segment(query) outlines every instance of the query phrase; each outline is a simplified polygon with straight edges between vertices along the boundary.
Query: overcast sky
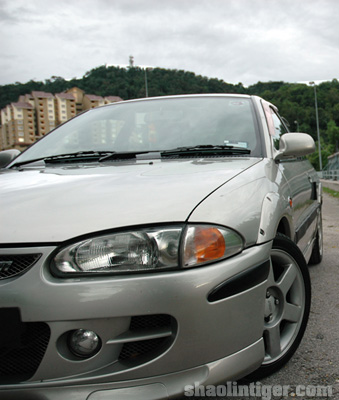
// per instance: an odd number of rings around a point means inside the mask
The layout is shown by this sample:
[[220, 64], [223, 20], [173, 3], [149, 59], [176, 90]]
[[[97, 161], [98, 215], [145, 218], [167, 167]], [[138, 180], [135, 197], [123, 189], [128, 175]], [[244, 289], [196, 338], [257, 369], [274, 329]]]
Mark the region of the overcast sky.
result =
[[86, 72], [101, 65], [127, 65], [130, 55], [134, 56], [135, 65], [177, 69], [181, 69], [212, 78], [218, 78], [230, 83], [242, 82], [245, 86], [260, 82], [280, 80], [287, 82], [329, 80], [339, 77], [339, 0], [0, 0], [0, 84], [48, 79], [54, 75], [69, 79], [75, 77], [81, 78]]

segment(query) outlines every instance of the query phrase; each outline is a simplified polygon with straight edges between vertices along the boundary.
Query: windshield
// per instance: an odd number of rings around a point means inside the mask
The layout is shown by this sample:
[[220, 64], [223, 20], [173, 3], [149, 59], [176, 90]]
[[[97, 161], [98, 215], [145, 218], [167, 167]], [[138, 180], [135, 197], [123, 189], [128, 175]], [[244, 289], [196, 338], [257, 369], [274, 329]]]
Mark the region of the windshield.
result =
[[145, 152], [171, 150], [176, 148], [208, 145], [223, 146], [232, 146], [250, 150], [252, 156], [260, 156], [260, 145], [256, 121], [251, 100], [245, 97], [209, 96], [181, 97], [151, 99], [121, 103], [90, 110], [62, 125], [27, 150], [14, 161], [18, 163], [36, 159], [72, 153], [93, 151], [100, 152]]

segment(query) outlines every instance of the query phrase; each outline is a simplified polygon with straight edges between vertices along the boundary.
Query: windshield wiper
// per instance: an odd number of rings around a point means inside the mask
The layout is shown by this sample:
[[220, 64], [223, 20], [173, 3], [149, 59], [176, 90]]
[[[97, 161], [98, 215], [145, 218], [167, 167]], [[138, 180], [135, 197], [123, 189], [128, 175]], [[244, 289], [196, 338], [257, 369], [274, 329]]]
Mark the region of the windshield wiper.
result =
[[81, 151], [79, 152], [62, 154], [58, 155], [51, 156], [44, 159], [45, 163], [66, 162], [71, 161], [71, 162], [80, 160], [83, 161], [87, 159], [90, 160], [95, 159], [99, 159], [99, 160], [103, 157], [109, 156], [116, 153], [113, 151]]
[[81, 160], [81, 161], [97, 159], [110, 155], [116, 152], [110, 151], [78, 151], [80, 152], [68, 153], [62, 154], [42, 157], [34, 159], [26, 160], [21, 162], [17, 162], [12, 165], [11, 168], [29, 164], [41, 161], [43, 161], [47, 164], [49, 163], [68, 162], [72, 162]]
[[14, 163], [11, 168], [30, 164], [41, 161], [45, 161], [45, 164], [74, 162], [81, 161], [89, 161], [95, 159], [101, 162], [105, 161], [138, 158], [138, 156], [147, 158], [149, 154], [157, 153], [161, 157], [180, 156], [193, 155], [197, 156], [210, 155], [227, 155], [250, 154], [250, 150], [245, 148], [229, 145], [199, 145], [197, 146], [191, 146], [179, 147], [174, 149], [161, 151], [157, 150], [152, 151], [152, 150], [124, 152], [108, 151], [83, 151], [47, 156]]
[[196, 146], [192, 146], [180, 147], [170, 150], [166, 150], [161, 152], [162, 157], [176, 156], [195, 155], [231, 155], [246, 154], [250, 154], [251, 150], [246, 148], [230, 145], [198, 145]]
[[146, 159], [149, 154], [152, 154], [154, 157], [154, 153], [158, 153], [160, 157], [160, 152], [159, 150], [149, 151], [151, 150], [147, 150], [143, 151], [135, 151], [117, 152], [113, 152], [110, 154], [99, 159], [99, 162], [105, 161], [116, 160], [139, 158], [138, 156], [142, 155], [141, 156], [140, 158], [144, 158], [142, 156], [143, 154]]

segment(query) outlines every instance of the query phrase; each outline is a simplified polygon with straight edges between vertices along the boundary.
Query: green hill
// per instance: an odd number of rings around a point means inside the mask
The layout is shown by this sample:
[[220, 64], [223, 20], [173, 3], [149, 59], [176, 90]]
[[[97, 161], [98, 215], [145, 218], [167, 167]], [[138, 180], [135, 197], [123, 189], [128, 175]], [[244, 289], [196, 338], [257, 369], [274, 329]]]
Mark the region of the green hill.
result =
[[[317, 137], [314, 88], [305, 84], [278, 82], [259, 82], [246, 88], [241, 83], [234, 85], [215, 78], [209, 78], [182, 70], [171, 70], [159, 68], [147, 70], [147, 83], [149, 96], [158, 96], [180, 94], [209, 93], [244, 93], [258, 95], [273, 103], [278, 107], [280, 112], [290, 123], [290, 130], [310, 133], [316, 141]], [[45, 91], [55, 94], [75, 86], [79, 87], [87, 93], [105, 96], [119, 96], [125, 100], [129, 99], [145, 97], [146, 92], [145, 81], [145, 70], [138, 67], [126, 68], [100, 66], [88, 72], [80, 79], [65, 80], [64, 78], [54, 76], [42, 82], [36, 82], [32, 80], [26, 83], [17, 83], [0, 86], [0, 108], [17, 101], [19, 96], [34, 91]], [[317, 92], [323, 163], [326, 164], [327, 156], [338, 150], [339, 138], [339, 83], [336, 79], [330, 82], [324, 82], [317, 86]], [[314, 153], [311, 157], [313, 164], [317, 166], [318, 154]]]

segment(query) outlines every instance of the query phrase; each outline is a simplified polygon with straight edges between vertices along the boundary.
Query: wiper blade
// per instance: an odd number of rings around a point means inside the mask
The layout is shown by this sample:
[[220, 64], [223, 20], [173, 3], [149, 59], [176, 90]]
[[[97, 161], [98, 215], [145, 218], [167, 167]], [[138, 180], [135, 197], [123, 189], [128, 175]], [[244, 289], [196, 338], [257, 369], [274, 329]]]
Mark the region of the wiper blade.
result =
[[154, 155], [154, 153], [158, 153], [160, 157], [160, 151], [158, 150], [151, 151], [147, 150], [143, 151], [117, 152], [112, 152], [112, 153], [99, 159], [99, 162], [112, 160], [131, 159], [136, 158], [140, 158], [137, 156], [144, 155], [145, 155], [145, 157], [150, 154]]
[[71, 162], [80, 160], [83, 161], [86, 159], [90, 160], [94, 158], [99, 159], [105, 156], [108, 156], [115, 153], [116, 152], [110, 151], [78, 151], [80, 152], [62, 154], [58, 155], [51, 156], [44, 158], [45, 163], [51, 163], [60, 162], [71, 161]]
[[52, 163], [61, 162], [76, 161], [80, 160], [83, 161], [86, 159], [93, 159], [93, 158], [97, 159], [102, 157], [115, 152], [105, 151], [79, 151], [81, 152], [68, 153], [37, 158], [14, 163], [11, 168], [29, 164], [41, 161], [43, 161], [46, 163]]
[[46, 158], [44, 157], [39, 157], [41, 158], [32, 159], [20, 162], [15, 162], [12, 166], [11, 164], [10, 168], [16, 167], [19, 167], [23, 165], [29, 164], [37, 162], [42, 161]]
[[230, 145], [198, 145], [196, 146], [192, 146], [180, 147], [170, 150], [166, 150], [161, 152], [161, 157], [172, 156], [199, 155], [221, 155], [225, 154], [229, 155], [246, 154], [250, 154], [251, 150], [246, 148]]

